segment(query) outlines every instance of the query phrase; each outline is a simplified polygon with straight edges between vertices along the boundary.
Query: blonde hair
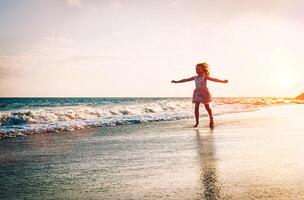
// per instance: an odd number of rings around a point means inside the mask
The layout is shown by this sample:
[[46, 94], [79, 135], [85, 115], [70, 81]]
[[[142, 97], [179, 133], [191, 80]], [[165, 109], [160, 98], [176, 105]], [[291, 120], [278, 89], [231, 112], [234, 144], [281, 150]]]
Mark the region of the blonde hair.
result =
[[201, 68], [203, 72], [204, 72], [206, 76], [209, 76], [210, 74], [209, 66], [208, 63], [204, 62], [205, 63], [198, 63], [196, 66], [196, 68]]

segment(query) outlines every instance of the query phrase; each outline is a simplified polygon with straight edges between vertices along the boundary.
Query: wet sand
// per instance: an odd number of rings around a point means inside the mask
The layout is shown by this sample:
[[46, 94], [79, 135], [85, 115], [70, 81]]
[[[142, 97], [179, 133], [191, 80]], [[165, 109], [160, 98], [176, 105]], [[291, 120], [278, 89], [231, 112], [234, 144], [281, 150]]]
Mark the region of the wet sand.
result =
[[290, 105], [264, 108], [260, 111], [225, 115], [216, 117], [216, 127], [213, 131], [206, 127], [208, 123], [206, 118], [201, 119], [201, 125], [198, 129], [191, 128], [193, 120], [174, 121], [111, 127], [76, 132], [40, 134], [31, 136], [0, 140], [0, 199], [150, 199], [304, 199], [304, 148], [303, 105]]

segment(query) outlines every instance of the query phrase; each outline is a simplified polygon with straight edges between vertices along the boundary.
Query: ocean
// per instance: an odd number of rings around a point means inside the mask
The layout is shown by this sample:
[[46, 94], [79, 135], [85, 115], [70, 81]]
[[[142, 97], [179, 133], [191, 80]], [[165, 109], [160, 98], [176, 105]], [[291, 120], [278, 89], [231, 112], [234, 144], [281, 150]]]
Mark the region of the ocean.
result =
[[[152, 122], [159, 121], [171, 121], [189, 118], [193, 117], [194, 106], [191, 102], [191, 98], [114, 98], [109, 97], [105, 98], [0, 98], [0, 138], [13, 137], [32, 134], [50, 132], [60, 132], [107, 126], [112, 126]], [[229, 113], [234, 113], [254, 111], [261, 107], [274, 105], [289, 104], [304, 104], [304, 101], [298, 100], [291, 98], [263, 97], [236, 97], [232, 98], [214, 98], [212, 105], [214, 115], [223, 115]], [[206, 116], [205, 110], [201, 109], [201, 115]]]
[[[303, 145], [304, 137], [303, 119], [304, 105], [304, 101], [296, 101], [290, 98], [215, 98], [211, 105], [215, 115], [215, 129], [208, 128], [208, 117], [201, 118], [201, 125], [194, 129], [193, 106], [190, 98], [23, 98], [21, 99], [1, 99], [1, 137], [17, 137], [0, 140], [0, 199], [31, 199], [35, 200], [46, 199], [147, 199], [151, 200], [168, 199], [298, 199], [304, 199], [303, 183], [304, 179]], [[206, 112], [202, 105], [202, 115], [206, 117]]]

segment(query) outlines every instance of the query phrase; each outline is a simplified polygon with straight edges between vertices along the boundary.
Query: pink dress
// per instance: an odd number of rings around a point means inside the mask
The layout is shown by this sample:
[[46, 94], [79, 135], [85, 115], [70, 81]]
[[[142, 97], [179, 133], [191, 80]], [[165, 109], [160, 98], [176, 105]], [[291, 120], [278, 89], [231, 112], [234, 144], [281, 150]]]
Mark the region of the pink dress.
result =
[[196, 76], [195, 79], [195, 84], [196, 88], [193, 93], [192, 103], [199, 103], [208, 104], [212, 101], [212, 97], [207, 87], [207, 80], [205, 76]]

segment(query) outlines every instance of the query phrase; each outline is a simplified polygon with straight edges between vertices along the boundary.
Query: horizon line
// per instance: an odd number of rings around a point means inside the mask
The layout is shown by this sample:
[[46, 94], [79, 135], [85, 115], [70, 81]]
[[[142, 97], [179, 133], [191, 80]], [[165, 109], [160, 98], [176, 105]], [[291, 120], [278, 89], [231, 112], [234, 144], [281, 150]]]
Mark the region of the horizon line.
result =
[[[0, 98], [4, 99], [5, 98], [193, 98], [190, 96], [4, 96], [0, 96]], [[295, 98], [298, 96], [215, 96], [212, 98]]]

